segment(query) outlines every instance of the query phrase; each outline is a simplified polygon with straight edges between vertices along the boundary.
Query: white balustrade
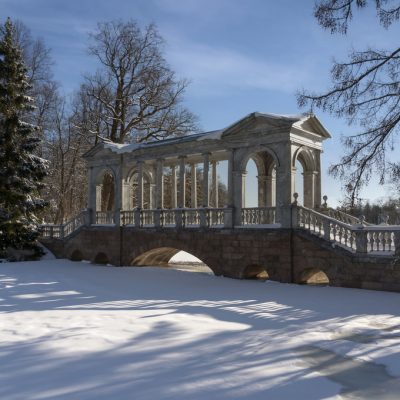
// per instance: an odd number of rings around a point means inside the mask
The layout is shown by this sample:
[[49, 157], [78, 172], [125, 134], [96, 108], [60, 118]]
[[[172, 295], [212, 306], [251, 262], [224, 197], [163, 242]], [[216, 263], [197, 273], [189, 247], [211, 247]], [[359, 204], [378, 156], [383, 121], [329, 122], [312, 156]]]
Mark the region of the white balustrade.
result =
[[189, 209], [183, 209], [183, 220], [182, 225], [185, 227], [199, 227], [200, 225], [200, 209], [191, 209], [187, 208]]
[[140, 221], [140, 225], [143, 226], [154, 226], [154, 215], [157, 210], [151, 209], [143, 209], [141, 210], [140, 211], [140, 217], [141, 215]]
[[359, 224], [354, 225], [350, 225], [313, 210], [302, 207], [298, 207], [298, 225], [313, 234], [324, 238], [351, 251], [359, 253], [380, 254], [392, 254], [396, 252], [396, 246], [398, 247], [400, 243], [396, 244], [396, 240], [400, 241], [400, 226], [363, 226]]
[[241, 217], [242, 225], [246, 226], [249, 225], [262, 225], [275, 224], [276, 207], [255, 207], [253, 208], [242, 208], [241, 213]]
[[114, 218], [114, 211], [96, 211], [96, 224], [100, 224], [108, 225], [113, 224], [115, 223]]
[[224, 222], [225, 214], [225, 209], [223, 208], [209, 208], [211, 209], [207, 209], [207, 226], [212, 227], [220, 227], [224, 226], [225, 220]]
[[176, 226], [175, 211], [174, 209], [164, 209], [162, 210], [161, 219], [161, 225], [165, 227], [172, 226]]

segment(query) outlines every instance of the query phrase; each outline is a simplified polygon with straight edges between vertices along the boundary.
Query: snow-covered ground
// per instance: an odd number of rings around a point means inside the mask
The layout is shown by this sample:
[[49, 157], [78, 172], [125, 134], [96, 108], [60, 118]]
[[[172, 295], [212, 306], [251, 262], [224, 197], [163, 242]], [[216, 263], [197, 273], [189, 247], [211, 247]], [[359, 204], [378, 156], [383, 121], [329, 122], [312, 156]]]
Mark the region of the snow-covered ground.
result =
[[324, 287], [310, 287], [268, 282], [244, 281], [167, 269], [142, 267], [116, 268], [59, 260], [47, 260], [39, 262], [0, 263], [0, 400], [69, 399], [73, 400], [174, 399], [197, 400], [226, 399], [303, 399], [310, 400], [334, 398], [361, 399], [400, 399], [400, 294]]

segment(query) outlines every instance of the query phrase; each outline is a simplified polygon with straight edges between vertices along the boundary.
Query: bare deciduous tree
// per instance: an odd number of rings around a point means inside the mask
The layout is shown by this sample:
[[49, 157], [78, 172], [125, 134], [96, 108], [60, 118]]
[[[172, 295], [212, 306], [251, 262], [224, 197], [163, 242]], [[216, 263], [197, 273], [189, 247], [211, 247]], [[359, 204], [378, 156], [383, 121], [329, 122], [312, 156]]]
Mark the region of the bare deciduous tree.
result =
[[172, 135], [183, 135], [195, 129], [195, 116], [181, 105], [182, 96], [187, 85], [187, 81], [176, 79], [175, 74], [167, 64], [162, 54], [163, 41], [154, 25], [150, 25], [142, 31], [135, 21], [124, 22], [120, 21], [98, 23], [98, 30], [91, 35], [92, 43], [89, 49], [90, 53], [99, 60], [100, 66], [97, 72], [86, 77], [85, 87], [87, 95], [92, 99], [88, 104], [91, 108], [90, 112], [97, 117], [97, 122], [91, 127], [97, 130], [96, 134], [104, 136], [115, 142], [140, 141], [159, 139]]
[[[338, 117], [345, 117], [349, 125], [356, 124], [361, 128], [358, 134], [342, 138], [347, 151], [338, 164], [331, 166], [330, 173], [343, 179], [353, 204], [361, 187], [369, 181], [372, 173], [378, 172], [382, 184], [391, 172], [396, 171], [396, 164], [387, 161], [388, 150], [394, 150], [394, 140], [400, 131], [400, 47], [392, 49], [376, 49], [368, 48], [362, 51], [352, 51], [347, 62], [334, 62], [331, 72], [332, 88], [324, 93], [320, 94], [304, 91], [298, 94], [298, 102], [300, 106], [310, 106], [311, 110], [315, 107], [329, 112]], [[355, 9], [361, 9], [374, 2], [380, 24], [387, 28], [400, 18], [400, 4], [398, 0], [372, 0], [369, 4], [368, 0], [318, 0], [315, 7], [315, 16], [322, 27], [334, 33], [346, 34]]]

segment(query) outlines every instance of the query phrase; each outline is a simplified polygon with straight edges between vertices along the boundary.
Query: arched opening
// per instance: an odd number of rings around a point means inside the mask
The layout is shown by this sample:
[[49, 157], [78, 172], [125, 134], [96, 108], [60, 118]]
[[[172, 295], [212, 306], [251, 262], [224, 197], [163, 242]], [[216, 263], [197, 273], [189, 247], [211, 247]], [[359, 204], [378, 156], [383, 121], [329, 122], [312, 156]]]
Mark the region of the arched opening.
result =
[[319, 269], [314, 268], [310, 268], [303, 271], [300, 277], [299, 282], [301, 284], [305, 284], [323, 286], [328, 286], [329, 284], [329, 279], [325, 272]]
[[109, 263], [109, 260], [106, 254], [102, 252], [99, 252], [94, 259], [94, 263], [96, 264], [100, 264], [104, 265]]
[[243, 181], [243, 185], [242, 189], [244, 194], [243, 197], [243, 202], [242, 207], [245, 208], [260, 207], [258, 195], [258, 182], [257, 178], [258, 174], [257, 166], [253, 158], [250, 158], [247, 163], [246, 167], [245, 178]]
[[298, 202], [308, 208], [315, 208], [319, 202], [318, 197], [320, 196], [319, 189], [318, 171], [317, 164], [314, 153], [310, 149], [300, 148], [295, 155], [293, 162], [293, 166], [296, 171], [294, 186], [294, 192], [298, 192]]
[[142, 197], [140, 200], [138, 197], [139, 193], [138, 189], [139, 181], [139, 173], [136, 168], [132, 170], [126, 180], [124, 191], [124, 209], [132, 210], [138, 207], [145, 209], [149, 209], [154, 208], [154, 184], [152, 184], [152, 176], [146, 168], [143, 168]]
[[115, 181], [113, 172], [109, 170], [105, 170], [102, 174], [100, 174], [97, 180], [96, 187], [96, 211], [106, 212], [110, 212], [114, 210], [115, 204]]
[[213, 270], [201, 260], [192, 254], [182, 251], [176, 248], [168, 247], [163, 247], [159, 248], [156, 248], [143, 253], [135, 258], [131, 263], [132, 266], [141, 266], [164, 267], [191, 272], [197, 272], [209, 274], [214, 274]]
[[304, 169], [302, 163], [297, 159], [295, 164], [296, 172], [294, 187], [294, 193], [295, 191], [298, 195], [298, 199], [297, 197], [298, 204], [303, 205], [304, 203]]
[[83, 259], [83, 255], [80, 250], [74, 250], [71, 255], [70, 258], [71, 261], [82, 261]]
[[243, 279], [251, 279], [264, 281], [269, 279], [269, 276], [267, 271], [266, 268], [259, 265], [253, 264], [251, 264], [244, 269], [242, 276]]
[[260, 152], [254, 153], [245, 158], [242, 164], [244, 171], [242, 177], [242, 208], [265, 207], [272, 207], [276, 205], [276, 175], [277, 159], [273, 154], [266, 150]]

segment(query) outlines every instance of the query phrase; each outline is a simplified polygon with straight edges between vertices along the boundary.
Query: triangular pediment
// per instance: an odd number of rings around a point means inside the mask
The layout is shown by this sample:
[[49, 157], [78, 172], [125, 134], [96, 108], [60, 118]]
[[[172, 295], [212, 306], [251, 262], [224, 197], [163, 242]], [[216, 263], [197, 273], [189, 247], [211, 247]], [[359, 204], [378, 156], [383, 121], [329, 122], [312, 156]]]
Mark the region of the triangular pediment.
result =
[[289, 132], [292, 125], [299, 120], [299, 116], [285, 116], [259, 113], [255, 112], [250, 114], [224, 129], [222, 136], [224, 138], [231, 138], [254, 132], [264, 132], [264, 133], [280, 131], [280, 130]]
[[101, 142], [97, 144], [85, 153], [84, 153], [82, 157], [86, 159], [89, 158], [95, 157], [99, 157], [102, 155], [108, 155], [112, 154], [111, 150], [105, 147], [104, 143], [102, 142]]
[[321, 137], [325, 139], [331, 138], [331, 136], [324, 126], [321, 123], [315, 115], [310, 115], [303, 118], [297, 122], [293, 124], [293, 127], [298, 129], [298, 130], [316, 135]]

